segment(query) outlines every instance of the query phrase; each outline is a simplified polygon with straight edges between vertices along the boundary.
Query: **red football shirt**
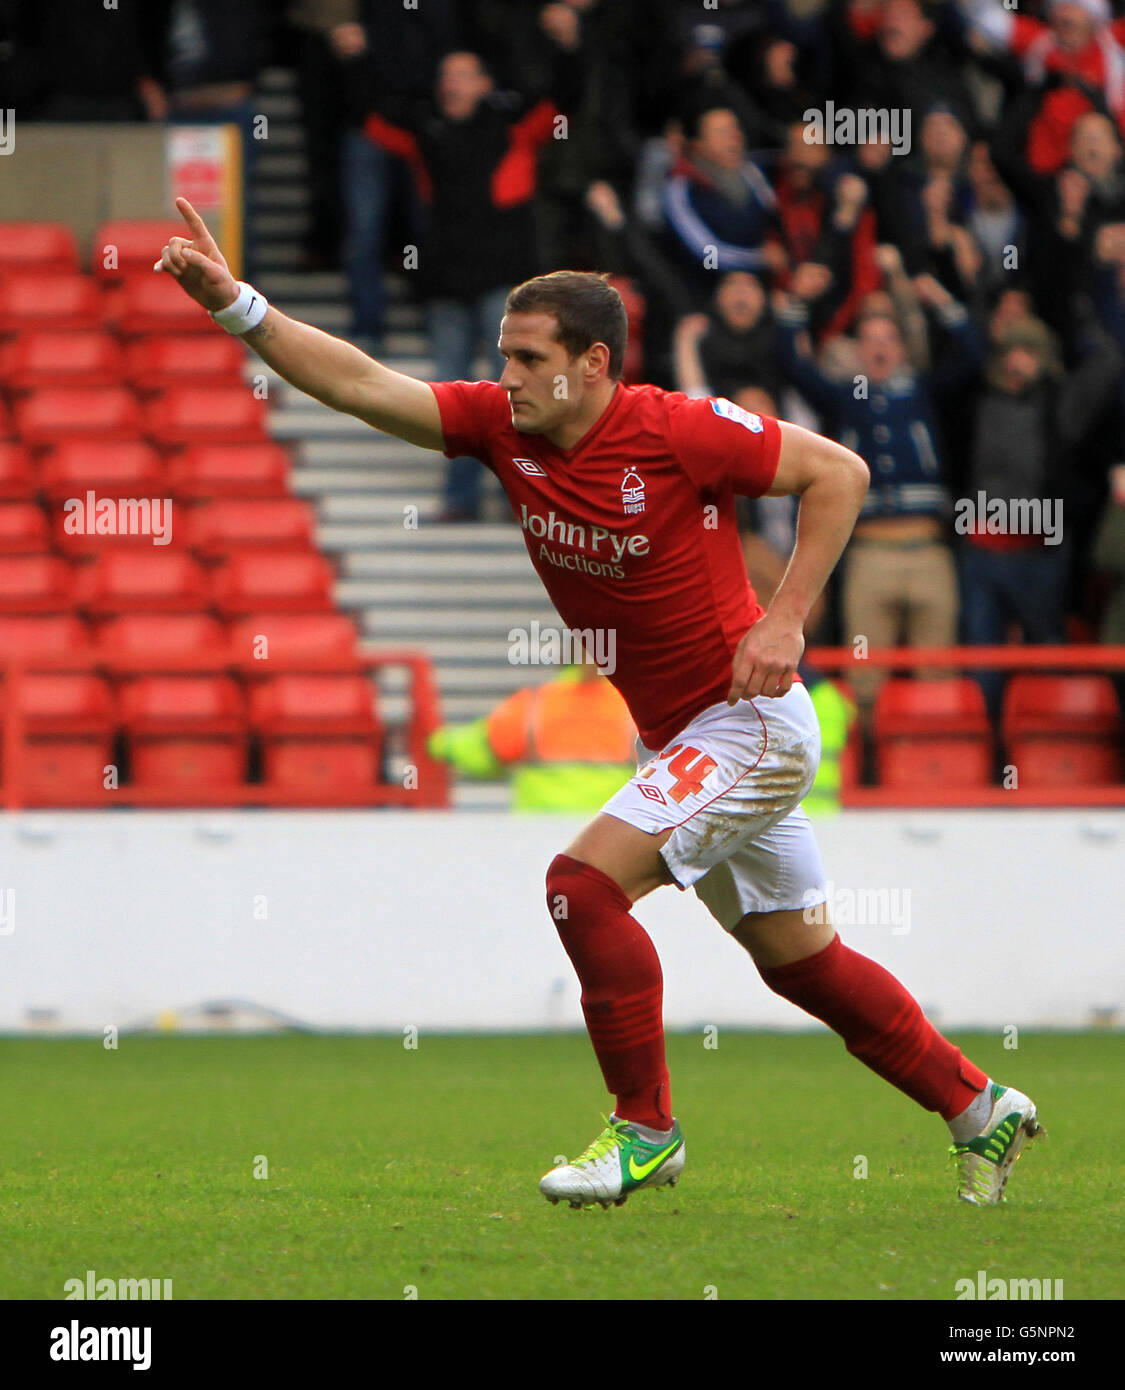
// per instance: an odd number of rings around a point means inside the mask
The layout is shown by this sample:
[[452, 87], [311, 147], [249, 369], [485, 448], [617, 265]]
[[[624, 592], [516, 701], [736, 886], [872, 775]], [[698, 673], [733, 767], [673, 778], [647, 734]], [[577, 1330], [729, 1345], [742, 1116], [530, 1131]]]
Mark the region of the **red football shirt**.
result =
[[614, 632], [616, 669], [609, 677], [625, 699], [645, 745], [659, 751], [701, 710], [726, 698], [734, 651], [743, 634], [763, 613], [747, 578], [735, 519], [734, 494], [756, 497], [766, 492], [774, 479], [781, 444], [778, 421], [748, 413], [724, 399], [694, 399], [652, 386], [618, 386], [605, 412], [573, 449], [561, 450], [540, 435], [517, 431], [512, 424], [507, 392], [494, 382], [433, 382], [448, 457], [476, 456], [497, 475], [520, 522], [531, 559], [565, 625], [572, 630], [602, 629]]

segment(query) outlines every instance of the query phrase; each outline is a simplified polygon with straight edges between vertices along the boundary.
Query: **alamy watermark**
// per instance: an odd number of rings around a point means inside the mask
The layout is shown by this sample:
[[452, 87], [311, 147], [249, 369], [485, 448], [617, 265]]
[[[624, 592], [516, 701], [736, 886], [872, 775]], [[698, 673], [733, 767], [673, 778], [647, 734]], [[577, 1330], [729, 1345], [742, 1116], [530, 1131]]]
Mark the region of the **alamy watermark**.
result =
[[612, 675], [616, 670], [616, 630], [603, 628], [580, 629], [544, 627], [534, 619], [527, 628], [512, 628], [508, 634], [508, 662], [513, 665], [582, 665], [592, 661], [604, 675]]
[[99, 498], [93, 490], [88, 490], [84, 498], [69, 498], [62, 504], [65, 517], [63, 528], [66, 535], [128, 535], [151, 536], [153, 545], [167, 545], [171, 542], [173, 502], [172, 498]]
[[888, 144], [895, 156], [909, 155], [911, 147], [911, 108], [867, 108], [855, 109], [839, 107], [829, 99], [823, 110], [811, 108], [805, 110], [802, 118], [805, 124], [803, 135], [804, 143], [832, 146], [851, 146], [871, 144]]
[[990, 497], [980, 489], [974, 497], [958, 498], [954, 504], [954, 529], [959, 534], [992, 534], [1043, 536], [1045, 545], [1059, 545], [1063, 538], [1063, 500], [1059, 498], [1019, 498], [1009, 499]]
[[163, 1279], [99, 1278], [95, 1270], [87, 1269], [84, 1279], [73, 1276], [64, 1282], [64, 1300], [122, 1300], [167, 1301], [172, 1299], [172, 1280], [168, 1278]]
[[804, 895], [803, 919], [807, 924], [830, 923], [837, 926], [867, 926], [890, 927], [892, 935], [906, 935], [911, 929], [911, 890], [907, 888], [851, 888], [839, 886], [828, 880], [825, 885], [823, 901], [818, 890], [809, 888]]
[[148, 1370], [151, 1365], [151, 1343], [152, 1329], [148, 1327], [124, 1327], [82, 1326], [78, 1319], [74, 1319], [66, 1326], [57, 1326], [51, 1329], [50, 1358], [54, 1361], [120, 1361], [131, 1362], [134, 1370]]
[[956, 1280], [955, 1287], [957, 1300], [1064, 1300], [1063, 1280], [1059, 1278], [1004, 1279], [999, 1277], [990, 1278], [985, 1270], [977, 1270], [975, 1279], [967, 1277]]

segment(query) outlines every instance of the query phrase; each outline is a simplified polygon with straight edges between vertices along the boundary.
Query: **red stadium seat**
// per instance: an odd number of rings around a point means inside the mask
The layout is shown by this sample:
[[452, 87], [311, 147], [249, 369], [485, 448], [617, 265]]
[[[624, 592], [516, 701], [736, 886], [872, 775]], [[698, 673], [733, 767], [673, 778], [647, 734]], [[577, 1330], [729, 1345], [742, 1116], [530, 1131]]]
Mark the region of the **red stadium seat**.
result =
[[11, 441], [14, 436], [14, 423], [10, 413], [2, 398], [0, 401], [0, 441]]
[[178, 789], [233, 785], [242, 781], [247, 774], [246, 722], [241, 693], [236, 683], [224, 677], [190, 676], [156, 676], [127, 681], [121, 688], [119, 707], [130, 750], [131, 781], [138, 786]]
[[82, 275], [59, 272], [27, 272], [0, 279], [0, 333], [11, 334], [34, 329], [59, 331], [68, 330], [98, 330], [102, 325], [104, 310], [103, 297], [93, 279]]
[[[21, 751], [20, 785], [25, 805], [105, 805], [114, 794], [106, 789], [106, 768], [113, 763], [113, 720], [110, 694], [105, 681], [93, 675], [82, 674], [25, 672], [19, 683], [19, 704], [24, 720], [25, 738]], [[7, 681], [0, 684], [0, 716], [8, 707]], [[11, 771], [5, 766], [1, 771], [6, 782]]]
[[181, 218], [171, 219], [121, 219], [104, 222], [97, 229], [93, 238], [91, 262], [94, 274], [108, 282], [143, 271], [151, 274], [155, 263], [160, 259], [163, 248], [173, 236], [184, 236], [186, 226]]
[[297, 498], [222, 500], [204, 504], [192, 510], [185, 519], [188, 543], [202, 554], [218, 556], [249, 546], [264, 546], [292, 549], [313, 547], [314, 539], [314, 518], [309, 504]]
[[0, 442], [0, 500], [28, 500], [35, 496], [36, 483], [28, 453], [22, 445], [16, 443]]
[[153, 334], [204, 334], [218, 331], [206, 311], [186, 294], [170, 276], [148, 270], [123, 277], [120, 284], [104, 293], [103, 319], [124, 339], [140, 338]]
[[90, 656], [90, 635], [86, 624], [73, 613], [28, 616], [25, 611], [13, 616], [0, 615], [0, 664], [6, 656], [16, 656], [31, 663], [36, 657], [43, 656], [83, 659]]
[[145, 405], [145, 433], [155, 443], [163, 447], [217, 442], [234, 443], [257, 443], [266, 441], [266, 403], [255, 397], [247, 386], [235, 386], [213, 388], [188, 386], [169, 389]]
[[[110, 734], [114, 725], [112, 698], [106, 681], [98, 676], [86, 673], [29, 672], [21, 677], [21, 706], [29, 733], [45, 735], [69, 735], [85, 733]], [[0, 702], [7, 700], [4, 690], [0, 684]]]
[[203, 669], [209, 662], [221, 665], [226, 655], [227, 635], [225, 626], [208, 613], [128, 613], [98, 624], [96, 628], [96, 639], [99, 651], [111, 658], [127, 658], [138, 661], [151, 661], [155, 670], [164, 657], [192, 658]]
[[168, 458], [169, 484], [174, 496], [188, 498], [280, 496], [287, 492], [289, 459], [285, 450], [277, 444], [263, 443], [248, 445], [208, 444], [192, 446]]
[[375, 787], [380, 782], [380, 751], [377, 741], [353, 739], [264, 739], [262, 748], [264, 777], [267, 785], [307, 798], [330, 802], [341, 789], [355, 790]]
[[246, 360], [246, 351], [236, 337], [222, 332], [207, 336], [198, 334], [154, 336], [129, 342], [125, 350], [125, 375], [135, 390], [147, 394], [156, 394], [181, 385], [210, 388], [242, 385], [242, 367]]
[[280, 675], [255, 685], [250, 692], [251, 722], [261, 738], [263, 769], [267, 785], [315, 797], [331, 794], [333, 786], [373, 786], [379, 779], [383, 731], [375, 712], [375, 688], [368, 679], [358, 676]]
[[[31, 502], [0, 502], [0, 555], [43, 552], [50, 549], [50, 535], [46, 516], [39, 506]], [[4, 596], [0, 587], [0, 600]]]
[[43, 270], [77, 272], [79, 268], [76, 239], [70, 227], [60, 223], [28, 222], [0, 222], [0, 275]]
[[975, 681], [964, 678], [916, 680], [889, 679], [880, 689], [874, 709], [874, 738], [880, 784], [890, 787], [984, 786], [992, 780], [992, 733], [980, 688]]
[[1112, 785], [1121, 781], [1121, 713], [1112, 682], [1102, 675], [1016, 675], [1008, 683], [1004, 697], [1002, 724], [1008, 761], [1014, 766], [1019, 787]]
[[161, 457], [151, 446], [135, 438], [122, 443], [111, 443], [85, 438], [75, 438], [59, 443], [45, 453], [39, 465], [41, 485], [47, 497], [55, 502], [74, 496], [83, 496], [88, 489], [117, 498], [155, 496], [165, 490], [165, 472]]
[[294, 663], [321, 659], [351, 665], [347, 660], [358, 656], [358, 633], [351, 619], [339, 613], [310, 614], [259, 613], [232, 623], [230, 631], [232, 657], [243, 665], [246, 675], [268, 676], [274, 674], [270, 663]]
[[212, 595], [216, 609], [224, 616], [231, 617], [261, 611], [311, 612], [331, 610], [334, 606], [333, 591], [335, 572], [333, 565], [320, 553], [312, 550], [261, 550], [233, 554], [214, 574]]
[[127, 611], [189, 612], [206, 607], [206, 590], [204, 573], [198, 562], [185, 552], [155, 548], [151, 553], [141, 550], [114, 550], [99, 555], [82, 576], [80, 604], [89, 616], [100, 618]]
[[73, 609], [73, 582], [71, 565], [54, 554], [33, 554], [0, 556], [0, 614], [66, 613]]
[[376, 713], [376, 688], [366, 676], [293, 674], [275, 676], [254, 685], [249, 694], [250, 720], [257, 732], [274, 736], [367, 736], [376, 734], [382, 727]]
[[14, 413], [16, 430], [22, 442], [30, 446], [47, 445], [78, 436], [117, 441], [136, 439], [141, 431], [141, 418], [138, 403], [132, 392], [120, 387], [103, 388], [45, 387], [18, 401]]
[[209, 734], [242, 734], [247, 726], [241, 690], [235, 681], [222, 676], [164, 675], [141, 677], [123, 682], [119, 694], [119, 712], [122, 725], [130, 734], [165, 735], [188, 731]]
[[100, 330], [66, 331], [31, 330], [23, 333], [0, 349], [0, 381], [15, 391], [27, 391], [46, 386], [104, 387], [120, 384], [124, 371], [124, 360], [118, 342]]

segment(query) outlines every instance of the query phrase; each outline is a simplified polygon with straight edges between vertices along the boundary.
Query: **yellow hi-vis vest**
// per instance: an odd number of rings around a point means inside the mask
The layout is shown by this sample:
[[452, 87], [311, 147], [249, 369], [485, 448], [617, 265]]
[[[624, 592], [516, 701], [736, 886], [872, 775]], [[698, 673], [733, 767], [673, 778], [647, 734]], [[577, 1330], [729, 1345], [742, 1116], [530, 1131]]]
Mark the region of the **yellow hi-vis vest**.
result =
[[431, 751], [469, 776], [498, 778], [506, 767], [512, 771], [513, 808], [522, 811], [595, 812], [635, 773], [635, 727], [622, 697], [605, 677], [584, 681], [573, 667], [543, 686], [521, 689], [483, 719], [459, 728], [439, 730], [431, 739]]

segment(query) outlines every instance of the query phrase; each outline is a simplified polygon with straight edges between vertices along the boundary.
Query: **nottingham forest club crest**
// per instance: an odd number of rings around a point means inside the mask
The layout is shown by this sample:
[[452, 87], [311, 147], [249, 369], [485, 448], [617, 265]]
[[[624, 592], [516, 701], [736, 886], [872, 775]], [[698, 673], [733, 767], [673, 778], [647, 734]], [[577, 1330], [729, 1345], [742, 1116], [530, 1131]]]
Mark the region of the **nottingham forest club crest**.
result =
[[621, 487], [623, 511], [625, 515], [636, 515], [644, 512], [646, 503], [644, 482], [635, 469], [628, 467], [625, 472]]

